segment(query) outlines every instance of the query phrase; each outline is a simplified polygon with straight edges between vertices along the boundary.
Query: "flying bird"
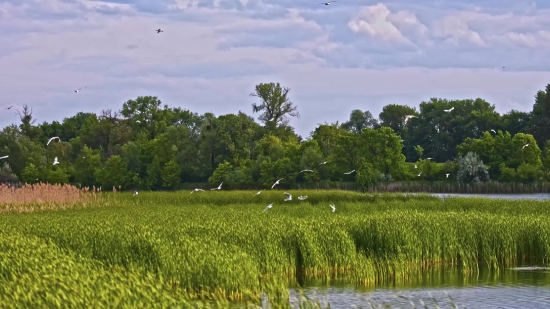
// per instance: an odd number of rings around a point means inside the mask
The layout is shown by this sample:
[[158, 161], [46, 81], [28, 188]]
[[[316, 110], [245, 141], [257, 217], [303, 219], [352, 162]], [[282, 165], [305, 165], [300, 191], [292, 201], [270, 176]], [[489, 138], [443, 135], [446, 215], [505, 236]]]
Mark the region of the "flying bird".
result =
[[0, 157], [0, 159], [5, 159], [9, 157], [9, 155], [4, 156]]
[[286, 201], [291, 201], [292, 199], [292, 195], [290, 193], [284, 192], [284, 193], [287, 197], [283, 200]]
[[54, 140], [54, 139], [58, 139], [56, 140], [60, 141], [60, 138], [56, 136], [57, 137], [53, 137], [48, 140], [47, 145], [48, 146], [50, 142]]
[[58, 157], [55, 157], [54, 160], [53, 165], [55, 165], [59, 164]]
[[221, 189], [223, 182], [221, 183], [220, 184], [217, 188], [213, 188], [210, 190], [221, 190]]
[[528, 144], [525, 145], [521, 148], [523, 149], [528, 146], [530, 145]]
[[272, 185], [271, 189], [273, 189], [275, 185], [278, 185], [283, 178], [282, 178], [278, 180]]
[[332, 1], [323, 3], [320, 3], [320, 5], [329, 5], [334, 2], [337, 2], [337, 0]]
[[446, 175], [446, 178], [448, 178], [450, 174], [448, 172]]
[[493, 129], [489, 130], [493, 132], [496, 134], [498, 133]]
[[164, 29], [160, 28], [154, 31], [158, 32], [157, 33], [163, 32], [163, 30]]
[[336, 208], [335, 205], [331, 204], [332, 205], [328, 205], [332, 208], [332, 212], [335, 212]]
[[266, 212], [269, 208], [270, 210], [273, 206], [273, 203], [272, 203], [268, 205], [267, 205], [263, 212]]
[[421, 171], [417, 176], [420, 177], [422, 173]]
[[406, 117], [405, 115], [404, 124], [406, 124], [410, 119], [415, 118], [417, 117], [413, 115], [407, 115]]
[[74, 90], [75, 93], [77, 93], [81, 90], [85, 88], [87, 88], [87, 86]]
[[255, 195], [255, 196], [259, 195], [262, 191], [258, 191]]
[[432, 160], [434, 158], [429, 157], [431, 158], [426, 158], [426, 160]]
[[453, 107], [450, 109], [444, 110], [444, 112], [450, 112], [454, 110], [454, 107]]
[[300, 173], [305, 172], [313, 172], [313, 170], [307, 169], [300, 171]]
[[307, 196], [300, 196], [299, 195], [298, 200], [301, 200], [302, 201], [307, 199], [309, 197]]
[[8, 109], [8, 110], [12, 108], [14, 106], [10, 106], [4, 109]]
[[415, 163], [414, 168], [417, 169], [417, 165]]
[[324, 165], [329, 162], [327, 161], [325, 161], [319, 164], [320, 165]]
[[344, 174], [348, 175], [356, 171], [355, 170], [355, 169], [349, 172], [345, 173]]
[[134, 192], [133, 196], [134, 196], [138, 195], [138, 191], [136, 190], [134, 190]]
[[203, 189], [195, 188], [192, 192], [191, 190], [191, 194], [195, 192], [203, 191], [204, 193], [204, 190]]

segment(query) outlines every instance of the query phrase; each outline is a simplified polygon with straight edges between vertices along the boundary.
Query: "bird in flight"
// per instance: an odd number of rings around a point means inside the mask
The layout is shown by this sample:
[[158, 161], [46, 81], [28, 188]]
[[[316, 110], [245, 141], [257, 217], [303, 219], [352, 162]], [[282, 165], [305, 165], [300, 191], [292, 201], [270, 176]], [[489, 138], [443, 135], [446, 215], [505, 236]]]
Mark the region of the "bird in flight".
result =
[[261, 190], [259, 191], [255, 194], [255, 196], [259, 195], [262, 191]]
[[266, 207], [263, 212], [264, 212], [273, 207], [273, 203], [272, 203], [267, 206]]
[[404, 124], [406, 124], [410, 119], [415, 118], [417, 117], [413, 115], [407, 115], [406, 117], [405, 115]]
[[164, 29], [160, 28], [154, 31], [158, 32], [157, 33], [163, 32], [163, 30]]
[[307, 169], [300, 171], [300, 173], [305, 172], [313, 172], [313, 170]]
[[136, 190], [135, 189], [133, 196], [134, 196], [138, 195], [138, 191]]
[[48, 140], [47, 145], [48, 146], [50, 142], [54, 140], [54, 139], [58, 139], [56, 140], [60, 141], [60, 138], [56, 136], [57, 137], [53, 137]]
[[434, 158], [429, 157], [431, 158], [426, 158], [426, 160], [432, 160]]
[[453, 108], [455, 107], [450, 108], [452, 109], [443, 110], [446, 112], [450, 112], [455, 109]]
[[331, 204], [332, 205], [328, 205], [332, 208], [332, 212], [335, 212], [336, 208], [335, 205]]
[[525, 145], [521, 148], [523, 149], [528, 146], [530, 145], [528, 144]]
[[9, 157], [9, 155], [4, 156], [0, 157], [0, 159], [5, 159]]
[[191, 190], [191, 194], [195, 192], [203, 191], [204, 193], [204, 190], [197, 188], [195, 188], [192, 192]]
[[55, 157], [54, 160], [53, 165], [55, 165], [59, 164], [58, 157]]
[[329, 162], [327, 161], [325, 161], [319, 164], [320, 165], [324, 165]]
[[275, 185], [278, 185], [283, 178], [282, 178], [278, 180], [272, 185], [271, 189], [273, 189]]
[[290, 193], [284, 192], [284, 193], [287, 197], [283, 200], [286, 201], [291, 201], [292, 199], [292, 195]]
[[307, 199], [309, 197], [307, 196], [300, 196], [299, 195], [298, 200], [302, 200], [302, 201]]
[[417, 176], [420, 177], [422, 173], [421, 171]]
[[10, 106], [4, 109], [8, 109], [8, 110], [12, 108], [14, 106]]
[[417, 165], [415, 163], [414, 168], [417, 169]]
[[221, 189], [223, 182], [221, 183], [220, 184], [217, 188], [213, 188], [210, 190], [221, 190]]
[[349, 172], [345, 173], [344, 174], [348, 175], [356, 171], [355, 170], [355, 169]]
[[493, 129], [489, 130], [493, 132], [496, 134], [498, 133]]
[[87, 86], [74, 90], [75, 93], [77, 93], [81, 90], [85, 88], [87, 88]]
[[448, 178], [450, 174], [448, 172], [446, 175], [446, 178]]
[[337, 0], [335, 0], [333, 1], [321, 3], [319, 4], [322, 5], [329, 5], [334, 2], [337, 2]]

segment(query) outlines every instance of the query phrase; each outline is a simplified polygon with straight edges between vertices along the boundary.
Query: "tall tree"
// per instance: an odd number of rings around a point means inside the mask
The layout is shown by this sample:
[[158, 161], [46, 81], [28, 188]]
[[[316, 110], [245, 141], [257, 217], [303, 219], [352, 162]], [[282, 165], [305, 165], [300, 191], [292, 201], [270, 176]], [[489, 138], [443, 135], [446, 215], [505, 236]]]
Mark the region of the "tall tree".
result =
[[275, 128], [277, 124], [281, 124], [286, 125], [289, 121], [288, 116], [295, 117], [299, 117], [299, 113], [297, 110], [297, 106], [287, 97], [291, 88], [283, 87], [278, 83], [261, 83], [255, 86], [255, 91], [249, 95], [251, 96], [260, 98], [261, 103], [252, 103], [253, 113], [261, 113], [258, 119], [264, 123], [267, 126], [273, 129]]
[[531, 122], [530, 126], [532, 134], [536, 140], [539, 147], [543, 147], [545, 141], [550, 139], [550, 83], [546, 87], [545, 91], [538, 91], [535, 97], [536, 99], [533, 108]]
[[407, 115], [418, 115], [416, 109], [406, 105], [390, 104], [383, 107], [382, 112], [379, 114], [380, 124], [382, 126], [390, 127], [392, 129], [399, 135], [403, 136], [404, 120]]
[[351, 112], [349, 120], [346, 122], [342, 123], [341, 127], [346, 130], [352, 131], [352, 132], [360, 134], [363, 129], [370, 128], [378, 128], [378, 121], [373, 116], [370, 111], [362, 111], [357, 109]]

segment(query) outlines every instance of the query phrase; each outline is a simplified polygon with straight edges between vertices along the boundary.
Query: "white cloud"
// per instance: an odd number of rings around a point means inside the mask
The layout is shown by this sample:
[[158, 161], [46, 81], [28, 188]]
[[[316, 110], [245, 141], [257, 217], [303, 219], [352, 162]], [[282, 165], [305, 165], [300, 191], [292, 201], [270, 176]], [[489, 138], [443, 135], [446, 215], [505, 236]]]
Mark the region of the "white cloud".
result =
[[[532, 6], [512, 9], [477, 1], [477, 7], [443, 1], [437, 6], [428, 1], [381, 4], [363, 7], [359, 2], [339, 2], [330, 7], [311, 5], [311, 1], [269, 0], [160, 0], [108, 1], [4, 0], [0, 5], [0, 69], [10, 74], [0, 74], [0, 93], [7, 104], [18, 106], [29, 103], [39, 121], [61, 119], [80, 111], [97, 112], [105, 108], [119, 109], [123, 102], [139, 95], [156, 95], [167, 104], [180, 106], [199, 112], [213, 111], [217, 114], [244, 111], [249, 113], [251, 100], [248, 96], [258, 82], [279, 82], [291, 88], [291, 94], [303, 117], [292, 122], [301, 134], [307, 134], [317, 123], [346, 119], [353, 108], [369, 109], [375, 115], [388, 103], [416, 104], [433, 96], [453, 98], [483, 97], [493, 102], [502, 113], [510, 109], [529, 110], [533, 103], [533, 95], [550, 81], [548, 54], [550, 43], [550, 10]], [[0, 117], [1, 126], [18, 120], [14, 115], [4, 112]], [[71, 90], [88, 84], [86, 91], [75, 94]], [[166, 31], [159, 35], [154, 30], [160, 27]]]

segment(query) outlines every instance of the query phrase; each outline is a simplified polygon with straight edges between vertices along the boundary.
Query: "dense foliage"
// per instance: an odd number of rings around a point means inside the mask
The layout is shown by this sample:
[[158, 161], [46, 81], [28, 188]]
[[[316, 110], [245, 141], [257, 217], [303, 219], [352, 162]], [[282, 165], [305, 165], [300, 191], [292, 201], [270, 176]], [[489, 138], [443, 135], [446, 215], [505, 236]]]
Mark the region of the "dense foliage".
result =
[[[271, 293], [269, 289], [278, 286], [285, 292], [289, 283], [314, 278], [373, 286], [377, 283], [407, 284], [427, 274], [426, 270], [461, 270], [474, 273], [480, 268], [501, 269], [519, 265], [547, 265], [550, 252], [550, 202], [452, 198], [442, 199], [425, 195], [374, 195], [335, 191], [289, 191], [295, 195], [308, 195], [308, 200], [283, 202], [283, 191], [269, 190], [257, 195], [250, 191], [213, 191], [192, 193], [144, 192], [134, 197], [129, 193], [109, 193], [102, 195], [108, 207], [90, 207], [67, 210], [1, 214], [0, 221], [0, 303], [14, 307], [51, 308], [166, 308], [185, 305], [187, 299], [203, 295], [237, 299], [259, 296], [261, 292]], [[262, 212], [268, 203], [274, 203], [272, 208]], [[336, 207], [333, 213], [330, 203]]]
[[[23, 181], [28, 183], [45, 182], [123, 189], [141, 188], [155, 190], [179, 189], [185, 183], [210, 183], [217, 186], [223, 180], [225, 188], [238, 189], [270, 186], [277, 179], [283, 178], [281, 188], [293, 187], [296, 183], [331, 182], [356, 182], [366, 187], [382, 182], [404, 180], [483, 181], [487, 179], [514, 182], [532, 182], [550, 178], [550, 152], [547, 142], [550, 138], [550, 85], [538, 92], [531, 112], [511, 111], [501, 116], [494, 106], [482, 99], [468, 100], [433, 99], [420, 103], [419, 108], [393, 104], [385, 106], [376, 120], [369, 111], [353, 110], [347, 122], [320, 125], [306, 138], [299, 137], [288, 124], [290, 117], [299, 117], [297, 105], [290, 101], [290, 89], [274, 83], [256, 85], [253, 95], [259, 101], [252, 106], [252, 112], [259, 114], [258, 121], [243, 112], [218, 116], [208, 113], [201, 115], [182, 108], [163, 105], [157, 97], [145, 96], [124, 102], [120, 111], [105, 110], [98, 114], [81, 112], [60, 122], [35, 124], [31, 108], [26, 106], [18, 112], [21, 122], [4, 128], [0, 133], [0, 156], [9, 155], [0, 170], [0, 183]], [[475, 154], [478, 176], [466, 175], [464, 161], [469, 152]], [[60, 141], [54, 140], [46, 147], [46, 142], [53, 136], [60, 136]], [[406, 115], [416, 116], [405, 123]], [[56, 156], [60, 164], [52, 165]], [[299, 172], [309, 168], [314, 172]]]

